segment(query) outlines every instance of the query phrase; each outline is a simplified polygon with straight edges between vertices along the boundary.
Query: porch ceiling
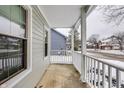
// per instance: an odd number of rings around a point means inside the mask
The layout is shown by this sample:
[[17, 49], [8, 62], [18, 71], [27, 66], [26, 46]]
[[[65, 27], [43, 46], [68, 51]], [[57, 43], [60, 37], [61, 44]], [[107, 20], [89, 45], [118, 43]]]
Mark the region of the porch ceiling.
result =
[[63, 28], [63, 27], [65, 28], [72, 27], [76, 22], [79, 18], [80, 16], [80, 10], [82, 6], [80, 5], [40, 5], [41, 11], [44, 16], [49, 24], [52, 28], [57, 27]]

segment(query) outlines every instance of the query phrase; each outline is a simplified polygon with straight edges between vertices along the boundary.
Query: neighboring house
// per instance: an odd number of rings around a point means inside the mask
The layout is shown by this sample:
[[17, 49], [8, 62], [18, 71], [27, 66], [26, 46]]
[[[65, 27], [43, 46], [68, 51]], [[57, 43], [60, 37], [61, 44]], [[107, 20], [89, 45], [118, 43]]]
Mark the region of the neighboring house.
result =
[[[118, 40], [114, 37], [116, 36], [111, 36], [110, 38], [112, 39], [112, 43], [114, 51], [115, 50], [119, 50], [120, 48], [120, 46]], [[124, 42], [122, 42], [122, 46], [124, 50]]]
[[53, 29], [51, 29], [51, 50], [66, 50], [66, 36], [65, 36], [57, 31]]
[[102, 40], [99, 46], [100, 49], [107, 50], [112, 50], [113, 49], [112, 42], [111, 38], [107, 38], [107, 39]]
[[99, 44], [100, 49], [107, 50], [113, 50], [111, 49], [118, 50], [119, 49], [119, 45], [117, 39], [116, 41], [115, 37], [111, 36], [111, 37], [105, 39], [101, 41], [100, 46]]

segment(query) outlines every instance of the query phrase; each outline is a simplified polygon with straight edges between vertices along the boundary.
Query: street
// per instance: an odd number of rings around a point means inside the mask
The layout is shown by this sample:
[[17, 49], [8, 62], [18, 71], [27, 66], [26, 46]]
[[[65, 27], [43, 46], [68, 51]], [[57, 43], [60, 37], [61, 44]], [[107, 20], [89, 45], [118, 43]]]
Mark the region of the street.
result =
[[107, 53], [94, 51], [93, 50], [91, 51], [92, 50], [87, 50], [87, 54], [94, 57], [99, 58], [112, 60], [123, 61], [124, 63], [124, 55], [120, 55]]

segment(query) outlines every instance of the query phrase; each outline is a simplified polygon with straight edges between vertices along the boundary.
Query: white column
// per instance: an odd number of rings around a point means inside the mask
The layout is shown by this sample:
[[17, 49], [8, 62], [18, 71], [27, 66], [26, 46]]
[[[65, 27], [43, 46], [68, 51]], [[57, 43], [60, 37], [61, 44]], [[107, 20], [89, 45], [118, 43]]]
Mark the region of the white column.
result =
[[82, 6], [81, 11], [81, 80], [82, 82], [86, 82], [86, 77], [85, 79], [86, 75], [85, 64], [85, 56], [82, 55], [85, 54], [86, 54], [86, 13], [84, 8]]
[[48, 53], [49, 61], [51, 64], [50, 60], [51, 62], [50, 58], [51, 54], [50, 56], [51, 50], [51, 29], [49, 29], [48, 32]]
[[73, 58], [74, 58], [73, 54], [74, 56], [74, 28], [72, 26], [71, 38], [71, 46], [72, 58], [72, 64], [73, 62]]

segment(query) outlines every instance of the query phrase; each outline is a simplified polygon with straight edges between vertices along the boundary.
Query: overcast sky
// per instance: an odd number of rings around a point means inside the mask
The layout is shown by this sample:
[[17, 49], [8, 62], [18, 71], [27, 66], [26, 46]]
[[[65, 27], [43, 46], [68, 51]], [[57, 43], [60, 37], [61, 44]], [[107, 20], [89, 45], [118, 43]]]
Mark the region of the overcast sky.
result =
[[54, 30], [56, 30], [66, 36], [68, 36], [69, 32], [71, 29], [69, 28], [57, 28]]
[[105, 20], [103, 14], [102, 16], [102, 12], [100, 11], [97, 10], [99, 9], [96, 9], [88, 16], [87, 21], [87, 38], [93, 34], [99, 34], [101, 39], [104, 38], [111, 36], [113, 33], [117, 33], [119, 31], [124, 31], [124, 22], [122, 23], [118, 26], [113, 23], [111, 23], [109, 24], [104, 21]]
[[[98, 11], [98, 9], [95, 9], [87, 18], [87, 39], [93, 34], [99, 34], [100, 38], [101, 39], [111, 36], [112, 34], [117, 32], [120, 31], [124, 31], [124, 22], [122, 23], [118, 26], [113, 23], [111, 23], [109, 24], [104, 21], [104, 16], [103, 16], [101, 11]], [[70, 29], [57, 29], [59, 32], [67, 36], [68, 35], [68, 31], [70, 31]]]

